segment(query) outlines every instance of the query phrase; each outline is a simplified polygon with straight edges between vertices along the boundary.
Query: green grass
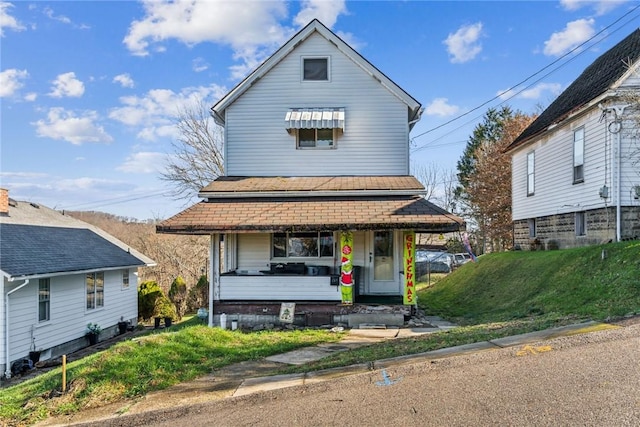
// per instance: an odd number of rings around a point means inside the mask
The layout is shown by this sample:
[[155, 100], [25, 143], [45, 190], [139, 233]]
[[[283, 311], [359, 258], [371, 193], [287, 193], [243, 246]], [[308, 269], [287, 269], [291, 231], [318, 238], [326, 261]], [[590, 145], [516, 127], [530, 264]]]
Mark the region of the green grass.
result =
[[0, 393], [0, 420], [10, 425], [30, 425], [51, 415], [67, 414], [121, 400], [135, 397], [204, 375], [215, 369], [237, 362], [259, 359], [298, 348], [338, 340], [341, 335], [322, 330], [241, 332], [203, 326], [192, 320], [166, 332], [154, 333], [119, 343], [109, 349], [69, 364], [67, 371], [67, 393], [61, 395], [61, 369], [56, 369], [14, 386], [4, 389]]
[[[287, 368], [272, 373], [300, 372], [332, 368], [504, 337], [587, 320], [608, 320], [631, 314], [640, 314], [640, 242], [636, 241], [560, 251], [499, 253], [482, 256], [477, 263], [468, 263], [449, 275], [432, 275], [430, 282], [418, 284], [418, 304], [428, 314], [435, 314], [464, 326], [453, 330], [403, 339], [397, 339], [335, 354], [312, 364]], [[150, 391], [163, 389], [177, 383], [190, 380], [232, 363], [256, 359], [306, 346], [339, 340], [340, 335], [320, 330], [246, 333], [205, 327], [196, 318], [173, 326], [168, 332], [158, 332], [118, 344], [110, 349], [70, 364], [68, 371], [68, 392], [60, 396], [61, 382], [60, 368], [0, 392], [0, 420], [9, 425], [28, 425], [52, 415], [64, 414], [144, 395]], [[608, 256], [602, 259], [603, 248]]]
[[[445, 317], [460, 324], [471, 325], [537, 317], [552, 319], [561, 319], [568, 316], [598, 320], [612, 319], [640, 312], [640, 242], [635, 241], [556, 251], [523, 252], [519, 251], [491, 254], [480, 257], [478, 263], [467, 263], [453, 273], [420, 293], [418, 299], [419, 306], [427, 312]], [[602, 250], [606, 251], [606, 258], [602, 258]]]

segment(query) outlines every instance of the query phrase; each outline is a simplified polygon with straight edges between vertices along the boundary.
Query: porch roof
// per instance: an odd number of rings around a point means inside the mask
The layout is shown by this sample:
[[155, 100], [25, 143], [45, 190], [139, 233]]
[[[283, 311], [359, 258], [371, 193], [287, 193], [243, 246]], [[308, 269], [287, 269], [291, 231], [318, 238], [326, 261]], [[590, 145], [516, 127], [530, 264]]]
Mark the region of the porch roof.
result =
[[442, 233], [456, 231], [463, 228], [464, 222], [461, 218], [451, 214], [427, 201], [418, 195], [408, 196], [329, 197], [290, 197], [215, 199], [198, 203], [156, 226], [157, 233], [187, 234], [280, 232], [291, 231], [320, 231], [394, 229], [410, 229], [423, 232]]

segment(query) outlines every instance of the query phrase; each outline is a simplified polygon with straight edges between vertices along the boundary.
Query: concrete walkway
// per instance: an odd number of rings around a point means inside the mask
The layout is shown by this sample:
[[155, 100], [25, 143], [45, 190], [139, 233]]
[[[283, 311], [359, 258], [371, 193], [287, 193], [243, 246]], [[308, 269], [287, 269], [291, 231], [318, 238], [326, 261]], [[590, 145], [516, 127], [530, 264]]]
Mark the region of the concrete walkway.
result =
[[[369, 363], [300, 374], [283, 375], [252, 378], [244, 380], [234, 392], [232, 396], [240, 396], [262, 391], [307, 384], [372, 370], [383, 369], [395, 366], [468, 353], [515, 346], [524, 346], [524, 351], [536, 351], [535, 347], [528, 350], [527, 345], [562, 336], [589, 332], [606, 329], [618, 328], [618, 326], [594, 322], [587, 322], [578, 324], [560, 327], [487, 341], [436, 350], [428, 352], [385, 359]], [[360, 329], [350, 329], [348, 336], [338, 344], [321, 345], [317, 347], [294, 351], [266, 358], [270, 361], [294, 365], [299, 365], [321, 359], [333, 353], [380, 341], [397, 338], [404, 338], [454, 328], [453, 324], [443, 321], [434, 320], [432, 328]]]

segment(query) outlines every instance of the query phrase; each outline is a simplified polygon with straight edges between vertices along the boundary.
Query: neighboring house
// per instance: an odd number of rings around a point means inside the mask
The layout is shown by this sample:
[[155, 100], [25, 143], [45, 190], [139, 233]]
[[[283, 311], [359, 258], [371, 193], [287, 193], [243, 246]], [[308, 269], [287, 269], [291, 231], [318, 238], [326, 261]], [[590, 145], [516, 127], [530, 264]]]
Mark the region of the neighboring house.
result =
[[[413, 232], [444, 233], [464, 228], [464, 221], [423, 199], [424, 186], [409, 173], [409, 133], [423, 111], [418, 102], [318, 21], [313, 20], [212, 107], [213, 118], [225, 128], [225, 175], [203, 188], [199, 194], [204, 200], [158, 225], [158, 233], [211, 235], [210, 325], [221, 312], [243, 324], [277, 320], [281, 302], [296, 302], [294, 321], [310, 323], [336, 322], [340, 313], [350, 313], [345, 306], [373, 300], [415, 305], [413, 273], [403, 266], [409, 257], [403, 257], [403, 247], [412, 244]], [[223, 257], [219, 266], [219, 241], [224, 240]]]
[[[515, 139], [508, 149], [512, 156], [512, 214], [514, 226], [514, 244], [524, 249], [565, 248], [640, 237], [640, 109], [638, 103], [640, 96], [640, 29], [637, 29], [590, 65], [538, 118]], [[636, 96], [634, 102], [628, 98]]]
[[87, 346], [86, 332], [88, 323], [97, 323], [102, 329], [100, 340], [116, 335], [117, 325], [121, 319], [135, 325], [137, 321], [137, 267], [154, 265], [153, 261], [95, 227], [59, 212], [37, 204], [9, 199], [7, 190], [0, 189], [0, 306], [0, 364], [7, 377], [11, 377], [11, 363], [26, 358], [31, 350], [41, 351], [40, 359], [53, 358]]

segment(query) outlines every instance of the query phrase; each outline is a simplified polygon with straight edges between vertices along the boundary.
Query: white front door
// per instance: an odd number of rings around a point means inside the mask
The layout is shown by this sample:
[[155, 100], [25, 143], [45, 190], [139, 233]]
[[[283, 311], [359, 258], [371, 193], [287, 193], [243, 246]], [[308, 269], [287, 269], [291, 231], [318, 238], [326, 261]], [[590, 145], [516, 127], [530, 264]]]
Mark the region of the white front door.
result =
[[396, 246], [394, 230], [386, 230], [384, 231], [373, 231], [369, 232], [368, 247], [369, 252], [368, 278], [367, 294], [383, 294], [396, 295], [400, 293], [400, 283], [398, 275], [396, 257]]

